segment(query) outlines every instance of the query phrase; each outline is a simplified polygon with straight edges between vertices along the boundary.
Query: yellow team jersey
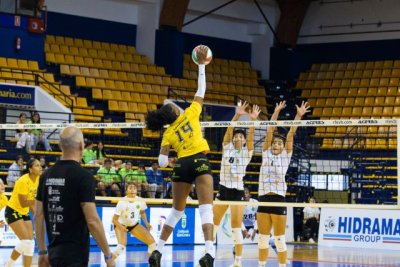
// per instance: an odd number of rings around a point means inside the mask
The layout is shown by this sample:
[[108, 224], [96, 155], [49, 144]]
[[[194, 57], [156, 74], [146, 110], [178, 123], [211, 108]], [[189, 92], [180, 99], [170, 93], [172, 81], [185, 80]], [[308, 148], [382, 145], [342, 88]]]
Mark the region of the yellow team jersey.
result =
[[203, 137], [200, 125], [199, 117], [201, 113], [202, 109], [201, 104], [194, 100], [189, 107], [185, 109], [184, 113], [179, 116], [167, 129], [163, 135], [161, 146], [171, 145], [177, 153], [178, 158], [190, 156], [202, 152], [209, 152], [209, 147], [207, 141]]
[[27, 200], [34, 200], [36, 197], [37, 190], [39, 182], [39, 177], [37, 177], [35, 182], [34, 182], [30, 179], [29, 174], [24, 174], [26, 175], [21, 176], [16, 182], [10, 199], [7, 205], [8, 206], [19, 213], [23, 215], [25, 215], [29, 213], [29, 207], [21, 207], [18, 195], [27, 195]]
[[7, 195], [6, 197], [3, 193], [1, 196], [0, 194], [0, 211], [7, 206], [8, 200]]

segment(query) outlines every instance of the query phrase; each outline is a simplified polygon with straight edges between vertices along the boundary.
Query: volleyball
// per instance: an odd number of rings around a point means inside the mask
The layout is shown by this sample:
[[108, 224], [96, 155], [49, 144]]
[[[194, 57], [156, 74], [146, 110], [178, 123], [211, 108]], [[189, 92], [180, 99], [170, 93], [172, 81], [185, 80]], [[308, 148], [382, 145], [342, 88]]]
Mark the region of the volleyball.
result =
[[197, 64], [198, 66], [199, 62], [197, 56], [197, 51], [202, 47], [206, 47], [208, 50], [206, 60], [204, 64], [207, 65], [212, 61], [212, 57], [213, 57], [211, 49], [207, 46], [203, 45], [199, 45], [195, 47], [192, 52], [192, 58], [193, 62]]

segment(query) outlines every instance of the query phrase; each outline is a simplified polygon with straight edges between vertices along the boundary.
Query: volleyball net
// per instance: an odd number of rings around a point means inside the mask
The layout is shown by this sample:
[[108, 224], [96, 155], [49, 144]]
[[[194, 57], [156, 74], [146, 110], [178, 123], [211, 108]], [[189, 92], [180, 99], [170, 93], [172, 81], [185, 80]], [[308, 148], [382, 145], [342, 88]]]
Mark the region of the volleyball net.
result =
[[[252, 198], [257, 198], [259, 183], [276, 183], [270, 179], [259, 179], [260, 170], [263, 162], [262, 149], [267, 127], [277, 127], [279, 135], [285, 136], [291, 126], [298, 126], [294, 141], [294, 149], [285, 177], [287, 188], [286, 198], [288, 206], [303, 207], [312, 195], [319, 203], [336, 204], [344, 204], [352, 206], [388, 204], [386, 208], [391, 209], [389, 204], [397, 204], [399, 179], [398, 170], [398, 121], [394, 119], [359, 119], [355, 120], [314, 120], [292, 121], [243, 121], [201, 122], [203, 133], [210, 146], [211, 151], [208, 155], [212, 168], [215, 192], [217, 194], [221, 167], [222, 147], [223, 137], [228, 127], [247, 129], [255, 127], [254, 141], [255, 147], [254, 153], [248, 166], [238, 166], [246, 169], [244, 183], [251, 193]], [[155, 133], [147, 131], [144, 124], [139, 122], [128, 123], [81, 123], [73, 124], [82, 130], [86, 141], [92, 141], [94, 150], [100, 140], [104, 145], [106, 158], [112, 159], [114, 174], [112, 180], [120, 184], [122, 197], [124, 193], [124, 185], [132, 181], [138, 184], [137, 175], [123, 173], [126, 163], [131, 163], [133, 172], [142, 166], [140, 179], [147, 182], [146, 172], [158, 158], [162, 133]], [[41, 124], [0, 124], [0, 138], [4, 140], [0, 155], [2, 164], [2, 178], [6, 180], [9, 165], [14, 161], [17, 155], [22, 154], [25, 161], [31, 156], [44, 157], [51, 166], [62, 155], [58, 147], [59, 131], [71, 124], [63, 123], [43, 123]], [[139, 187], [139, 192], [150, 203], [171, 203], [166, 199], [171, 197], [171, 167], [158, 169], [162, 172], [163, 181], [156, 182], [159, 186]], [[36, 149], [25, 155], [25, 149], [16, 149], [20, 136], [16, 136], [16, 131], [28, 134], [39, 143]], [[85, 162], [83, 166], [99, 180], [104, 169], [104, 161]], [[104, 201], [109, 196], [121, 196], [107, 190], [106, 194], [99, 194]], [[50, 145], [52, 151], [46, 151], [41, 138], [45, 138]], [[194, 187], [191, 198], [196, 199], [196, 192]], [[42, 133], [35, 137], [38, 128]], [[177, 156], [172, 152], [171, 157]]]

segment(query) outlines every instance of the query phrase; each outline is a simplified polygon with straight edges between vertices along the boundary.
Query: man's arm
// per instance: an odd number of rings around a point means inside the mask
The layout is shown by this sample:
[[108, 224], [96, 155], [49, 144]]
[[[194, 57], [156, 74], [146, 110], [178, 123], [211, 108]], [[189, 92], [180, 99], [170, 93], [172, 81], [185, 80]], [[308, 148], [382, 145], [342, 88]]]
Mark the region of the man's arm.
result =
[[35, 203], [35, 209], [34, 220], [36, 235], [37, 244], [39, 252], [39, 257], [38, 262], [39, 266], [49, 266], [46, 250], [47, 250], [46, 246], [45, 237], [44, 217], [43, 208], [43, 203], [40, 201], [36, 200]]
[[105, 234], [103, 226], [97, 213], [96, 207], [94, 202], [82, 202], [81, 205], [82, 210], [85, 217], [86, 223], [87, 221], [88, 228], [93, 237], [105, 256], [110, 256], [111, 254]]

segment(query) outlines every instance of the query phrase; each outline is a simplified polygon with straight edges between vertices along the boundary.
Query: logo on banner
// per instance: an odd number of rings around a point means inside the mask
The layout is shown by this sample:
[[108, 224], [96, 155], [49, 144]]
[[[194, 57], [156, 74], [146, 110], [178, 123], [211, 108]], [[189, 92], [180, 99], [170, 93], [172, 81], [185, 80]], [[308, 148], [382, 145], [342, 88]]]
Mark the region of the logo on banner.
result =
[[388, 218], [350, 217], [340, 216], [336, 218], [329, 216], [324, 222], [325, 232], [336, 232], [336, 234], [323, 234], [323, 239], [328, 240], [347, 241], [351, 241], [365, 243], [376, 243], [380, 242], [385, 243], [393, 243], [400, 244], [400, 219]]
[[162, 215], [160, 217], [159, 215], [158, 224], [157, 230], [160, 234], [164, 226], [166, 219], [166, 217]]

